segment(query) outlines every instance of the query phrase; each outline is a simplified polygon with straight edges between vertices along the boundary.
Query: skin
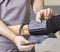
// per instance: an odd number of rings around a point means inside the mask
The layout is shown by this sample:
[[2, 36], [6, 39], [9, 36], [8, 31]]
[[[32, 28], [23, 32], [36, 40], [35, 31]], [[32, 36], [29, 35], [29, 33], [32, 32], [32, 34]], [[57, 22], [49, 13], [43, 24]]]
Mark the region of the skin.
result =
[[[33, 9], [36, 16], [36, 21], [41, 23], [42, 21], [46, 19], [46, 20], [50, 18], [53, 14], [52, 8], [51, 10], [50, 8], [44, 9], [44, 0], [32, 0], [31, 3]], [[19, 34], [19, 27], [22, 25], [18, 25], [14, 26], [8, 26], [14, 33]], [[23, 35], [29, 35], [28, 24], [24, 26], [23, 27], [21, 33]], [[43, 20], [42, 18], [43, 15]]]
[[[17, 48], [21, 51], [27, 51], [31, 50], [34, 46], [35, 45], [28, 45], [26, 46], [20, 45], [28, 42], [30, 41], [28, 41], [22, 36], [18, 36], [19, 30], [19, 29], [21, 25], [7, 26], [6, 25], [3, 21], [0, 20], [0, 33], [3, 37], [4, 36], [8, 38], [16, 44]], [[36, 19], [39, 23], [41, 21], [42, 15], [45, 17], [49, 16], [51, 13], [52, 15], [51, 9], [47, 10], [49, 9], [44, 9], [44, 0], [36, 0], [32, 1], [32, 6], [34, 11], [36, 15]], [[25, 25], [22, 30], [22, 34], [25, 34], [23, 33], [28, 34], [29, 34], [28, 27], [28, 25]], [[47, 14], [48, 13], [48, 16]], [[42, 18], [42, 20], [43, 20], [43, 19]]]

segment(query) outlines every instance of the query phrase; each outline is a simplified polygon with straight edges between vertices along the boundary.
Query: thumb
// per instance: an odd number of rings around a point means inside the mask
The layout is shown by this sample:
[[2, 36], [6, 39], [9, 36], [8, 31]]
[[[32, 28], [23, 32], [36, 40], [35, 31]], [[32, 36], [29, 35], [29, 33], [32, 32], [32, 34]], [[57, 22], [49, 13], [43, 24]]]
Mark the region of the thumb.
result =
[[36, 21], [40, 23], [41, 23], [42, 19], [42, 14], [39, 12], [36, 16]]
[[24, 43], [28, 43], [31, 42], [25, 39], [24, 42]]

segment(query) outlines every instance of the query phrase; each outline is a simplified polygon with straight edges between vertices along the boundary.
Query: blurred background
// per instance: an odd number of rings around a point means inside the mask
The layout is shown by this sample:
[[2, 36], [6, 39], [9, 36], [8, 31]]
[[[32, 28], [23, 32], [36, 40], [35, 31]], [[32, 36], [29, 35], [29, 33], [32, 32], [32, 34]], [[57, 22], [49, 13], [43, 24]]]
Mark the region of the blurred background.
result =
[[[60, 0], [44, 0], [45, 4], [45, 8], [52, 8], [54, 12], [54, 14], [56, 14], [60, 13]], [[31, 14], [30, 18], [31, 17], [30, 19], [33, 20], [35, 19], [35, 15], [31, 7], [31, 12], [30, 10]]]
[[[40, 46], [38, 45], [35, 46], [36, 49], [35, 50], [36, 50], [36, 52], [60, 52], [60, 49], [59, 48], [60, 48], [60, 44], [59, 44], [60, 43], [60, 33], [58, 32], [55, 35], [53, 33], [48, 34], [51, 36], [49, 36], [51, 38], [51, 37], [56, 38], [56, 36], [59, 38], [59, 40], [58, 39], [56, 40], [55, 39], [51, 39], [52, 40], [48, 39], [44, 41], [44, 43], [41, 44]], [[45, 8], [52, 8], [54, 12], [54, 14], [59, 14], [60, 13], [60, 0], [44, 0], [45, 1]], [[31, 18], [29, 19], [34, 20], [35, 19], [35, 15], [32, 9], [32, 7], [30, 12], [31, 12], [31, 15], [30, 16]], [[55, 35], [57, 35], [55, 36]]]

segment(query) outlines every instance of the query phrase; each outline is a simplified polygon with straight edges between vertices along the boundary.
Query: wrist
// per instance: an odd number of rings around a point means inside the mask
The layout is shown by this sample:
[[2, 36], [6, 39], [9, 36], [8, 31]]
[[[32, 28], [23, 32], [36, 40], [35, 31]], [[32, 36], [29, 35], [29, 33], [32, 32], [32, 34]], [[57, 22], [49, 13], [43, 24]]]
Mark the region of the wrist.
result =
[[13, 35], [12, 38], [12, 40], [15, 44], [15, 39], [16, 35]]
[[15, 36], [14, 39], [13, 39], [15, 44], [18, 45], [20, 43], [18, 42], [22, 43], [19, 41], [23, 41], [23, 36]]
[[13, 39], [13, 41], [16, 45], [16, 41], [18, 36], [14, 36]]

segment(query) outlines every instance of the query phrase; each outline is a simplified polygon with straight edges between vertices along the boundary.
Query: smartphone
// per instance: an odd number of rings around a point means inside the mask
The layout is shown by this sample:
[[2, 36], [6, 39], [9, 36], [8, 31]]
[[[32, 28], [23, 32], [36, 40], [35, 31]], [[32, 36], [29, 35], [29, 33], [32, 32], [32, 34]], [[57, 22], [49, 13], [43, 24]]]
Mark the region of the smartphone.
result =
[[26, 43], [21, 45], [28, 45], [37, 44], [37, 42], [30, 42]]

